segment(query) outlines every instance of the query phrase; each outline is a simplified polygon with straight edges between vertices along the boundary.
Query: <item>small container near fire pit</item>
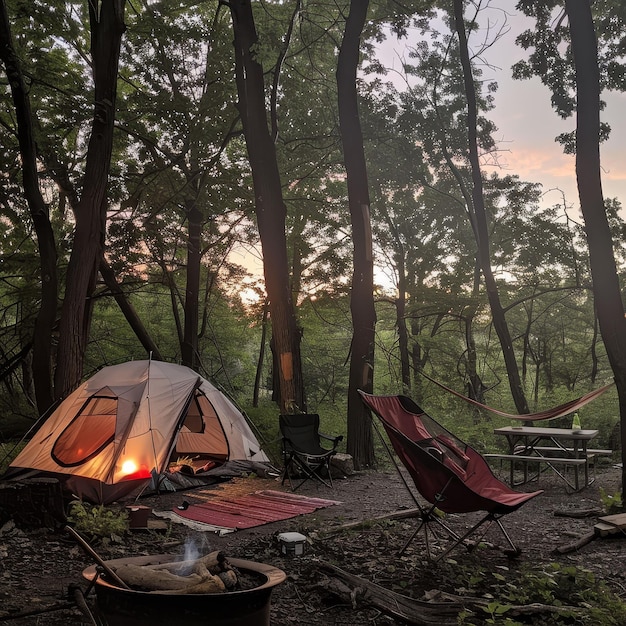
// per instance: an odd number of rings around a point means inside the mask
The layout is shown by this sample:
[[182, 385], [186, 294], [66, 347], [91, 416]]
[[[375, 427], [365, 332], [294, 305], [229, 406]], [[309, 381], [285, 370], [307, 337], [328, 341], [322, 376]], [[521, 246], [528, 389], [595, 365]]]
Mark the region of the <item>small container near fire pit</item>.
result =
[[126, 508], [128, 515], [130, 529], [145, 529], [148, 525], [148, 519], [151, 512], [151, 508], [146, 506], [135, 505], [133, 506], [127, 506]]
[[303, 555], [306, 543], [306, 537], [300, 533], [294, 532], [286, 532], [278, 535], [278, 541], [282, 554], [293, 556]]

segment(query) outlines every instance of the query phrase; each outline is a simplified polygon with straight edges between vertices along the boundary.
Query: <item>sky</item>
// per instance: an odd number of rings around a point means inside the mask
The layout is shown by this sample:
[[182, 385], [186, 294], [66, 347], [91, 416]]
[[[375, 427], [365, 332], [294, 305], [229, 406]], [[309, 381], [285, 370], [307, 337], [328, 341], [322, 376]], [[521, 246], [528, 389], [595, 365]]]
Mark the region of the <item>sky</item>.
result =
[[[563, 121], [551, 108], [549, 90], [536, 79], [519, 81], [512, 79], [510, 67], [517, 61], [525, 57], [528, 53], [515, 44], [515, 37], [533, 23], [514, 10], [515, 1], [510, 0], [498, 0], [495, 4], [507, 7], [507, 23], [510, 30], [493, 46], [488, 58], [496, 67], [484, 72], [498, 82], [499, 88], [495, 95], [495, 109], [488, 114], [498, 128], [495, 137], [503, 151], [500, 156], [501, 164], [511, 173], [518, 174], [522, 180], [541, 183], [545, 194], [544, 201], [550, 205], [562, 202], [562, 191], [568, 204], [578, 213], [579, 205], [575, 173], [575, 156], [564, 154], [561, 145], [554, 140], [559, 133], [572, 131], [575, 126], [575, 117]], [[626, 209], [626, 157], [623, 149], [626, 144], [626, 93], [609, 92], [602, 95], [607, 105], [601, 116], [601, 120], [610, 124], [612, 130], [609, 140], [601, 145], [601, 157], [603, 190], [605, 198], [618, 198]], [[491, 25], [502, 23], [504, 16], [500, 11], [492, 11], [490, 15]]]
[[[485, 56], [491, 67], [483, 67], [483, 79], [498, 82], [498, 89], [495, 95], [495, 108], [486, 115], [499, 128], [494, 137], [501, 151], [499, 155], [499, 171], [503, 174], [517, 174], [522, 181], [542, 183], [545, 205], [562, 204], [564, 195], [571, 217], [579, 215], [579, 205], [575, 173], [575, 156], [564, 154], [561, 145], [554, 140], [560, 133], [572, 131], [575, 127], [575, 117], [563, 121], [551, 108], [549, 91], [538, 78], [520, 81], [512, 78], [511, 65], [527, 56], [527, 52], [515, 44], [516, 37], [534, 23], [515, 9], [516, 0], [493, 0], [488, 3], [495, 7], [483, 13], [482, 29], [471, 35], [469, 46], [475, 50], [487, 34], [487, 26], [492, 35], [502, 27], [505, 31]], [[602, 95], [607, 104], [602, 114], [602, 121], [609, 123], [612, 129], [610, 139], [601, 145], [601, 161], [603, 169], [603, 189], [605, 198], [618, 198], [626, 209], [626, 157], [623, 149], [626, 144], [626, 94], [612, 92]], [[405, 44], [413, 45], [421, 35], [415, 30], [406, 42], [386, 42], [388, 65], [398, 68]], [[486, 174], [494, 168], [485, 167]]]

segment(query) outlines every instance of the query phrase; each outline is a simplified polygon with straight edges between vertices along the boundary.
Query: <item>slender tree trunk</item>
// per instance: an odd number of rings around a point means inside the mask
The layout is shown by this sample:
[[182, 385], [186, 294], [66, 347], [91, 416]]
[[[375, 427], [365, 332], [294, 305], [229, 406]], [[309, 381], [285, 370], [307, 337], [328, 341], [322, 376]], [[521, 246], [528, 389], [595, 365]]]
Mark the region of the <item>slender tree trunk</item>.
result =
[[371, 424], [367, 416], [367, 411], [358, 394], [359, 388], [371, 394], [373, 387], [374, 347], [376, 318], [373, 295], [373, 259], [370, 217], [370, 204], [365, 157], [358, 107], [356, 76], [359, 59], [360, 38], [365, 21], [369, 4], [368, 0], [353, 0], [350, 4], [350, 9], [338, 58], [337, 75], [339, 119], [347, 178], [348, 195], [353, 237], [353, 269], [351, 303], [353, 330], [350, 365], [348, 399], [347, 450], [352, 456], [357, 468], [373, 465], [375, 460]]
[[161, 353], [146, 329], [137, 312], [118, 283], [114, 272], [105, 259], [101, 258], [99, 266], [100, 275], [109, 290], [112, 294], [129, 325], [132, 329], [136, 336], [152, 359], [157, 360], [163, 360]]
[[[475, 340], [473, 332], [476, 310], [473, 305], [464, 315], [462, 319], [464, 324], [467, 359], [466, 369], [467, 381], [467, 396], [472, 399], [483, 404], [485, 403], [485, 386], [478, 371], [478, 361]], [[472, 414], [474, 423], [478, 425], [483, 417], [488, 421], [490, 420], [489, 414], [483, 414], [479, 407], [472, 406]]]
[[613, 372], [619, 399], [621, 430], [622, 476], [622, 494], [626, 494], [626, 322], [615, 260], [613, 252], [613, 244], [604, 203], [601, 179], [599, 139], [600, 135], [600, 85], [597, 55], [597, 42], [591, 10], [589, 3], [578, 0], [566, 0], [565, 6], [569, 18], [571, 39], [576, 73], [577, 104], [576, 145], [576, 172], [579, 195], [588, 243], [594, 297], [601, 334]]
[[469, 156], [473, 178], [472, 201], [475, 219], [475, 230], [480, 264], [483, 274], [494, 326], [500, 341], [512, 396], [519, 414], [529, 413], [529, 409], [519, 374], [519, 370], [510, 334], [491, 267], [487, 221], [485, 212], [481, 172], [478, 154], [477, 133], [477, 108], [474, 83], [468, 49], [463, 12], [463, 0], [454, 0], [455, 25], [459, 40], [461, 61], [463, 69], [465, 89], [468, 103], [468, 126]]
[[59, 344], [55, 377], [55, 398], [62, 398], [79, 383], [83, 373], [83, 360], [90, 331], [92, 307], [91, 298], [103, 249], [106, 223], [108, 178], [112, 151], [118, 69], [121, 41], [125, 29], [124, 20], [125, 0], [94, 0], [88, 3], [91, 29], [91, 51], [95, 89], [94, 114], [86, 161], [86, 169], [81, 197], [76, 210], [76, 225], [73, 246], [67, 273], [65, 297], [63, 304], [59, 332]]
[[264, 362], [267, 337], [267, 326], [269, 307], [267, 300], [266, 300], [263, 306], [261, 329], [261, 338], [259, 350], [259, 355], [257, 363], [253, 393], [253, 406], [258, 408], [259, 400], [260, 387]]
[[57, 257], [54, 233], [50, 221], [47, 207], [39, 187], [37, 167], [37, 150], [33, 130], [33, 123], [29, 98], [12, 38], [7, 10], [4, 0], [0, 0], [0, 59], [3, 61], [11, 91], [16, 114], [18, 139], [22, 161], [22, 169], [24, 190], [35, 230], [40, 259], [41, 303], [35, 324], [33, 339], [32, 369], [37, 407], [40, 414], [44, 414], [54, 401], [52, 382], [52, 332], [56, 321], [58, 292]]
[[194, 200], [190, 202], [191, 206], [187, 207], [188, 232], [187, 247], [187, 259], [186, 284], [184, 308], [184, 324], [183, 339], [181, 347], [182, 364], [192, 369], [196, 369], [198, 364], [198, 330], [201, 252], [202, 214], [196, 205]]
[[257, 222], [263, 252], [265, 284], [269, 299], [273, 341], [280, 384], [280, 408], [283, 413], [306, 411], [306, 407], [300, 350], [301, 333], [297, 323], [291, 291], [285, 230], [286, 224], [286, 208], [284, 204], [275, 148], [268, 126], [263, 71], [254, 54], [258, 39], [250, 0], [232, 0], [229, 4], [233, 21], [236, 77], [239, 101], [238, 106], [242, 121], [248, 154], [252, 171]]
[[409, 336], [406, 319], [407, 295], [409, 288], [406, 272], [406, 252], [399, 229], [389, 213], [383, 189], [377, 180], [376, 189], [376, 201], [389, 229], [392, 238], [391, 243], [393, 251], [393, 259], [398, 281], [397, 287], [398, 295], [394, 302], [396, 318], [396, 327], [398, 335], [398, 349], [400, 360], [400, 371], [403, 390], [408, 392], [411, 388], [412, 382], [410, 369]]
[[[164, 360], [159, 349], [145, 327], [136, 310], [119, 284], [115, 273], [103, 255], [99, 263], [99, 271], [104, 283], [114, 298], [126, 320], [140, 342], [145, 349], [147, 354], [156, 360]], [[52, 177], [61, 192], [66, 198], [75, 215], [79, 200], [78, 195], [65, 166], [60, 162], [52, 152], [48, 151], [44, 156], [48, 174]]]
[[388, 222], [395, 241], [395, 246], [396, 270], [398, 278], [398, 296], [395, 303], [396, 317], [396, 326], [398, 334], [398, 346], [400, 357], [401, 377], [403, 388], [406, 392], [411, 389], [411, 381], [408, 333], [406, 318], [407, 294], [408, 289], [407, 284], [405, 250], [398, 232], [387, 213]]
[[396, 325], [398, 332], [398, 340], [400, 357], [401, 373], [401, 378], [404, 390], [408, 392], [411, 388], [410, 359], [409, 356], [408, 331], [406, 321], [406, 308], [407, 300], [406, 295], [407, 291], [406, 282], [406, 271], [404, 259], [397, 261], [398, 281], [398, 296], [396, 300]]

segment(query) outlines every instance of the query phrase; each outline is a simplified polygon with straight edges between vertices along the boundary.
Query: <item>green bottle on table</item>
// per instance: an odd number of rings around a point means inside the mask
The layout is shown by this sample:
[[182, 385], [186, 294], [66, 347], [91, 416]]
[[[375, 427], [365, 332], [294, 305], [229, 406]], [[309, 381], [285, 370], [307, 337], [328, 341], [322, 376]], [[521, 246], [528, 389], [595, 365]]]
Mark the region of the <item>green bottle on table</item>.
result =
[[581, 425], [579, 415], [577, 411], [575, 411], [573, 416], [572, 425], [572, 430], [576, 431], [580, 431], [581, 429]]

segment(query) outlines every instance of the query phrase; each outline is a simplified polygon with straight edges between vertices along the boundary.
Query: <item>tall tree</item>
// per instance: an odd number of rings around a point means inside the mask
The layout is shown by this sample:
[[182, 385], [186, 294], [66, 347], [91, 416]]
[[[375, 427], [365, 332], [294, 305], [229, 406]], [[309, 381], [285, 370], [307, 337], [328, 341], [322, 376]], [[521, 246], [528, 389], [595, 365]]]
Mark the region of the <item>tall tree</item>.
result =
[[236, 80], [239, 100], [238, 104], [253, 178], [256, 217], [262, 246], [265, 282], [270, 304], [270, 317], [272, 328], [272, 340], [280, 392], [280, 410], [285, 413], [306, 411], [306, 404], [300, 350], [301, 332], [298, 326], [292, 298], [285, 230], [286, 214], [274, 142], [268, 126], [263, 69], [256, 54], [259, 43], [250, 0], [232, 0], [229, 4], [232, 18], [234, 36]]
[[373, 465], [374, 457], [371, 423], [366, 417], [366, 409], [358, 393], [359, 388], [372, 394], [373, 380], [376, 317], [373, 295], [373, 253], [370, 217], [370, 203], [365, 155], [359, 113], [357, 87], [357, 71], [359, 64], [360, 41], [368, 10], [369, 0], [352, 0], [338, 57], [337, 68], [337, 82], [340, 129], [344, 153], [353, 241], [353, 267], [351, 301], [352, 335], [348, 397], [348, 439], [347, 450], [352, 456], [357, 467]]
[[519, 414], [528, 413], [529, 409], [522, 384], [513, 344], [491, 265], [489, 238], [485, 208], [482, 177], [478, 152], [476, 95], [465, 27], [463, 0], [454, 0], [454, 21], [459, 43], [460, 58], [463, 69], [465, 92], [467, 100], [467, 121], [469, 158], [472, 174], [472, 191], [471, 202], [469, 207], [473, 229], [477, 244], [479, 262], [485, 283], [493, 321], [502, 349], [512, 396]]
[[[203, 359], [199, 351], [204, 277], [210, 273], [216, 280], [204, 280], [204, 285], [218, 286], [218, 267], [238, 230], [231, 214], [241, 215], [234, 193], [241, 181], [240, 157], [230, 167], [224, 166], [237, 115], [233, 106], [237, 91], [232, 81], [231, 28], [229, 15], [214, 1], [182, 7], [145, 4], [128, 34], [122, 60], [124, 75], [134, 76], [131, 85], [125, 85], [124, 112], [119, 124], [132, 144], [131, 154], [137, 160], [125, 179], [130, 198], [115, 225], [115, 231], [126, 235], [132, 231], [124, 222], [144, 222], [140, 234], [156, 254], [170, 256], [171, 262], [162, 267], [176, 278], [170, 285], [176, 288], [176, 297], [171, 301], [184, 312], [179, 337], [181, 360], [187, 366], [198, 370]], [[121, 251], [120, 266], [126, 265]], [[180, 249], [185, 246], [185, 259]]]
[[103, 250], [108, 202], [107, 194], [108, 178], [111, 162], [119, 61], [121, 42], [125, 29], [124, 18], [125, 0], [96, 0], [89, 3], [89, 19], [91, 30], [91, 51], [94, 86], [94, 111], [81, 196], [76, 211], [76, 225], [72, 250], [67, 272], [66, 286], [59, 327], [59, 343], [55, 376], [55, 396], [59, 398], [64, 396], [78, 384], [82, 376], [83, 360], [89, 335], [93, 302], [90, 297], [94, 289], [99, 265]]
[[52, 344], [53, 328], [56, 321], [58, 288], [56, 243], [48, 212], [39, 184], [37, 148], [34, 135], [34, 127], [31, 111], [31, 104], [11, 32], [7, 8], [4, 0], [0, 0], [0, 58], [4, 64], [14, 103], [18, 130], [18, 138], [22, 163], [23, 186], [37, 238], [40, 262], [41, 302], [35, 325], [33, 340], [33, 377], [36, 382], [35, 391], [38, 410], [41, 415], [52, 405], [54, 398], [52, 384]]
[[600, 79], [597, 54], [597, 42], [591, 9], [588, 3], [577, 0], [566, 0], [565, 6], [569, 20], [572, 50], [576, 75], [576, 174], [582, 213], [585, 221], [595, 301], [601, 334], [614, 375], [618, 393], [621, 423], [622, 472], [622, 494], [626, 493], [626, 322], [613, 249], [613, 243], [606, 212], [602, 190], [600, 156]]

